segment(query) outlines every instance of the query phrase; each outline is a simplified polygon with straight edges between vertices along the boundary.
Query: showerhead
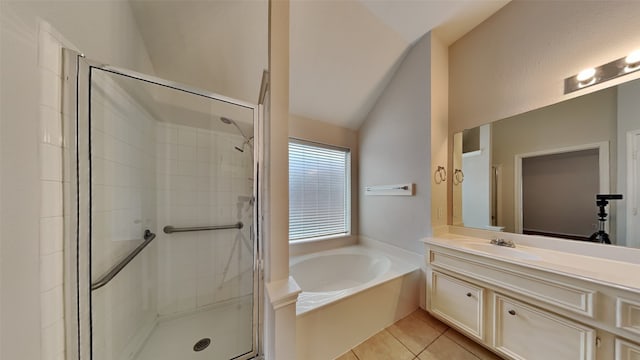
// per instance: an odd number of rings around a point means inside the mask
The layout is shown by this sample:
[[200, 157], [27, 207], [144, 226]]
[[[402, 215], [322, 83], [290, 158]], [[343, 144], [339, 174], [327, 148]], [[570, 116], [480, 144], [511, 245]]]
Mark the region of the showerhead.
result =
[[228, 125], [233, 125], [240, 133], [245, 140], [246, 141], [250, 140], [249, 139], [245, 134], [238, 124], [232, 119], [225, 117], [220, 117], [220, 121]]
[[228, 125], [232, 125], [239, 131], [241, 135], [244, 139], [244, 141], [241, 146], [242, 147], [234, 146], [234, 147], [237, 151], [244, 152], [245, 145], [246, 146], [248, 146], [252, 151], [253, 149], [252, 141], [254, 136], [248, 137], [246, 135], [236, 122], [232, 119], [225, 117], [220, 117], [220, 121]]

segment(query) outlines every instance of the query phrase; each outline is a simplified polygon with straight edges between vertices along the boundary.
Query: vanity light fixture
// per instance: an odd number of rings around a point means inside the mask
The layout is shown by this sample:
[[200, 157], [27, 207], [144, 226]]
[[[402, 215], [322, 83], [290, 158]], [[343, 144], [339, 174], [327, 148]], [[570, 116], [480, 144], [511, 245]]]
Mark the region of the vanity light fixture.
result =
[[597, 67], [586, 69], [574, 76], [565, 79], [565, 86], [564, 93], [566, 94], [600, 83], [640, 70], [640, 50], [636, 50], [627, 56]]

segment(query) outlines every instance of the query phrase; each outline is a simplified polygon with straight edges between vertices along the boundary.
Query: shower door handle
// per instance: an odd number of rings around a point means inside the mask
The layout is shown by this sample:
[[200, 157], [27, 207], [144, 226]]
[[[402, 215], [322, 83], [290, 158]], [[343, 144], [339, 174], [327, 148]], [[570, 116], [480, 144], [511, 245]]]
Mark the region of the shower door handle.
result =
[[91, 291], [96, 290], [106, 285], [127, 265], [148, 245], [156, 238], [156, 234], [147, 229], [144, 234], [144, 242], [137, 247], [128, 255], [124, 258], [117, 264], [111, 270], [101, 277], [95, 282], [91, 283]]

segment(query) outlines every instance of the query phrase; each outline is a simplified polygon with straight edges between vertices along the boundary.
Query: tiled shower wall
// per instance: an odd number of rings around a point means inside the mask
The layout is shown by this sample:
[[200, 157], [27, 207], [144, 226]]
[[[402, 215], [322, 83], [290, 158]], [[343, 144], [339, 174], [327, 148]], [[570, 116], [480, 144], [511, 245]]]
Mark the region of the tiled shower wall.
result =
[[64, 309], [63, 286], [63, 223], [63, 186], [68, 185], [69, 174], [63, 172], [63, 153], [68, 151], [62, 135], [61, 78], [61, 66], [63, 39], [45, 23], [39, 25], [38, 42], [38, 61], [41, 82], [40, 105], [40, 177], [41, 181], [40, 242], [41, 336], [41, 360], [65, 360]]
[[157, 160], [158, 220], [160, 228], [169, 225], [179, 227], [235, 224], [241, 220], [245, 227], [239, 231], [235, 229], [167, 234], [159, 233], [159, 315], [168, 315], [201, 309], [219, 302], [228, 300], [252, 293], [253, 247], [250, 235], [253, 214], [251, 205], [253, 164], [248, 148], [243, 152], [237, 151], [234, 146], [240, 147], [244, 140], [241, 136], [199, 128], [161, 123], [157, 124]]
[[[157, 233], [155, 177], [155, 119], [113, 79], [119, 78], [129, 85], [140, 86], [133, 80], [99, 70], [93, 70], [91, 87], [92, 231], [92, 277], [94, 282], [139, 245], [146, 229]], [[92, 308], [93, 352], [95, 360], [131, 359], [154, 327], [157, 315], [157, 245], [152, 242], [114, 278], [105, 286], [92, 292]]]

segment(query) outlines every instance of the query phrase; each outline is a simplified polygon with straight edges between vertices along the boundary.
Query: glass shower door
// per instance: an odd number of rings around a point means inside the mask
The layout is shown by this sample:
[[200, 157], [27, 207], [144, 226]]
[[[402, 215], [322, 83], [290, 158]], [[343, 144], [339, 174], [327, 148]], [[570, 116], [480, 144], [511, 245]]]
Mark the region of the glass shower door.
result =
[[252, 358], [257, 352], [257, 314], [256, 237], [254, 233], [255, 200], [254, 127], [257, 109], [252, 105], [127, 71], [87, 64], [79, 70], [78, 81], [88, 81], [87, 117], [78, 116], [78, 144], [86, 139], [88, 154], [79, 145], [78, 158], [88, 156], [89, 169], [88, 182], [90, 216], [88, 222], [89, 275], [91, 288], [88, 292], [89, 316], [88, 336], [91, 359], [99, 360], [204, 359], [219, 360]]

